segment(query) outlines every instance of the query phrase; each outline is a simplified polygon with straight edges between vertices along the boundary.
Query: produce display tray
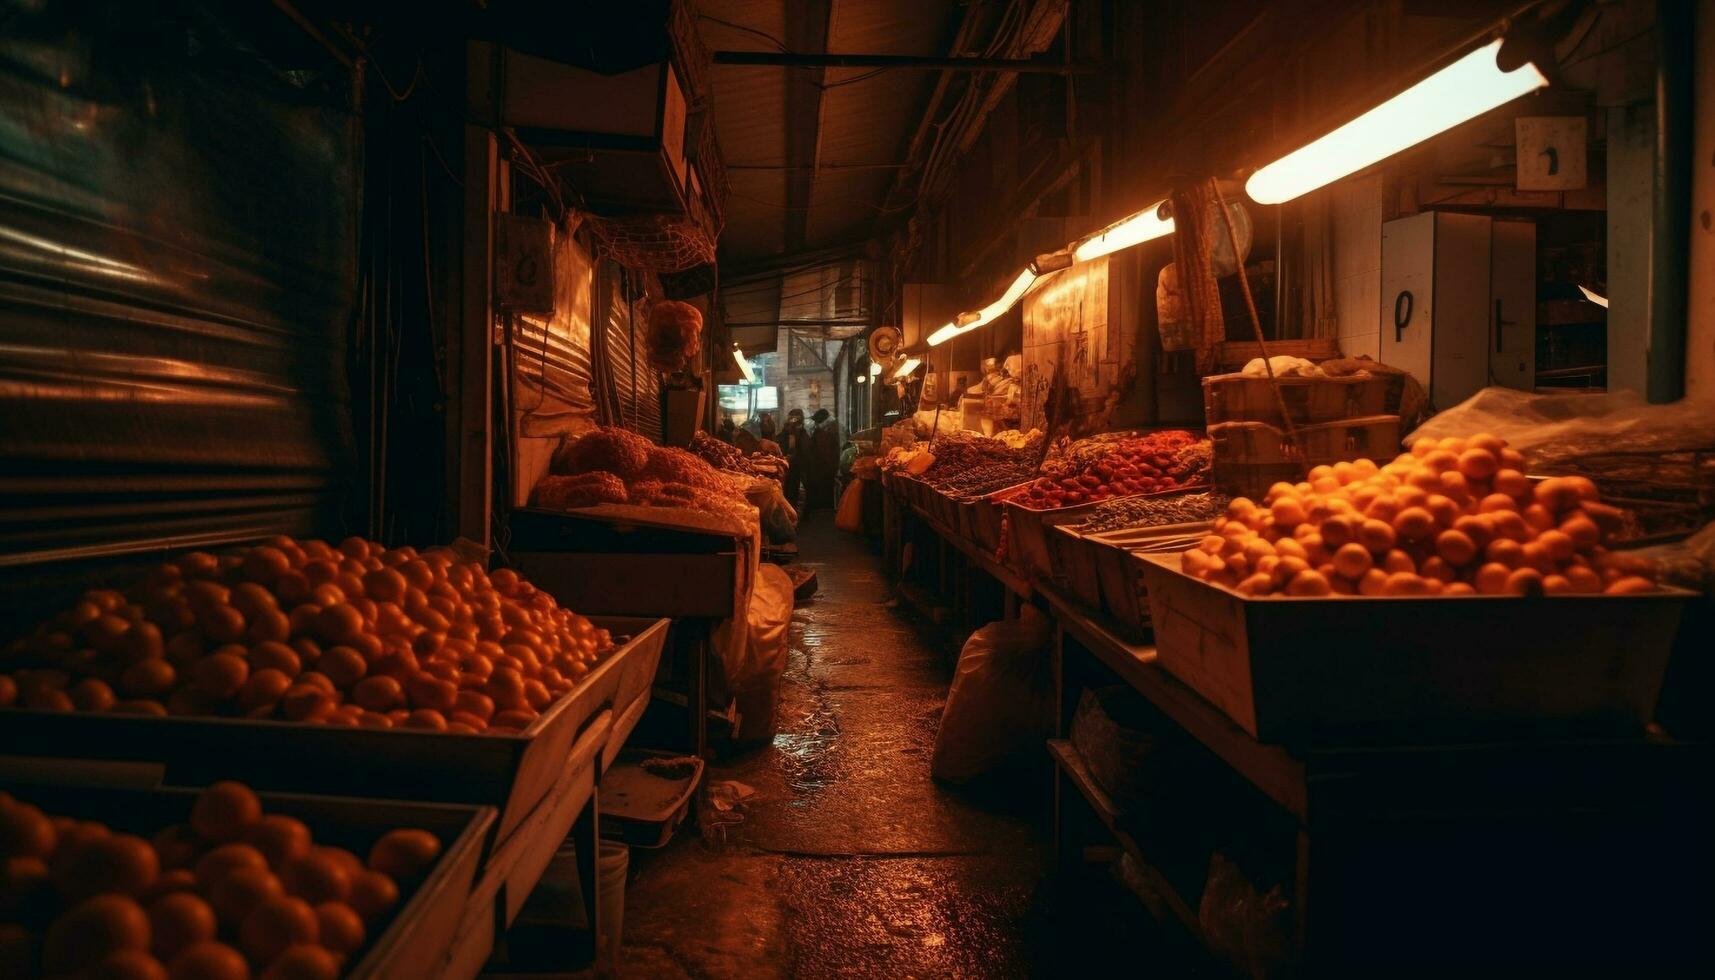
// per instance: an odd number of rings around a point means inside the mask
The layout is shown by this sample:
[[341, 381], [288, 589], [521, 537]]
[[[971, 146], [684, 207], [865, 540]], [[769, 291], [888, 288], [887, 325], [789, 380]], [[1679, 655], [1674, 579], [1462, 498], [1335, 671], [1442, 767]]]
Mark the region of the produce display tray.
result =
[[1542, 733], [1546, 729], [1635, 736], [1650, 722], [1688, 592], [1669, 588], [1643, 595], [1253, 598], [1184, 574], [1177, 555], [1145, 555], [1142, 563], [1160, 665], [1261, 741], [1290, 742], [1336, 735], [1362, 741], [1368, 733], [1396, 740]]
[[[484, 842], [492, 830], [496, 814], [493, 808], [316, 795], [261, 793], [264, 813], [294, 816], [309, 826], [315, 843], [345, 847], [361, 855], [387, 830], [416, 827], [434, 834], [442, 844], [441, 854], [425, 879], [403, 898], [385, 929], [369, 941], [350, 970], [342, 974], [349, 980], [440, 976], [473, 888]], [[121, 789], [5, 782], [0, 787], [49, 813], [102, 821], [115, 829], [149, 838], [165, 826], [186, 821], [197, 793], [188, 789]]]
[[576, 738], [602, 710], [630, 704], [651, 685], [666, 635], [667, 621], [593, 617], [593, 623], [627, 639], [574, 689], [549, 706], [522, 733], [497, 735], [319, 725], [273, 720], [0, 710], [0, 744], [9, 753], [67, 758], [139, 761], [164, 764], [167, 783], [202, 786], [220, 779], [239, 779], [258, 789], [494, 806], [500, 811], [494, 829], [495, 842], [505, 841], [561, 776]]
[[[658, 848], [666, 845], [687, 815], [704, 771], [703, 759], [662, 751], [629, 749], [604, 777], [601, 796], [601, 828], [604, 837], [622, 841], [633, 847]], [[663, 777], [647, 771], [642, 764], [648, 758], [667, 759], [690, 758], [693, 770], [682, 777]]]
[[1027, 577], [1049, 582], [1058, 582], [1050, 528], [1083, 521], [1101, 504], [1119, 500], [1167, 497], [1208, 490], [1206, 485], [1192, 485], [1154, 493], [1126, 495], [1064, 508], [1037, 509], [1012, 501], [1004, 501], [1007, 529], [1008, 562]]
[[1002, 538], [1003, 512], [1002, 498], [1014, 492], [1025, 483], [1015, 485], [978, 496], [958, 499], [957, 504], [960, 532], [982, 550], [991, 555], [998, 554]]
[[1148, 637], [1150, 628], [1148, 604], [1134, 550], [1157, 551], [1176, 547], [1180, 550], [1195, 545], [1202, 532], [1210, 526], [1209, 521], [1082, 534], [1064, 525], [1050, 529], [1049, 539], [1058, 583], [1088, 608], [1105, 613], [1126, 633], [1128, 639], [1141, 641]]

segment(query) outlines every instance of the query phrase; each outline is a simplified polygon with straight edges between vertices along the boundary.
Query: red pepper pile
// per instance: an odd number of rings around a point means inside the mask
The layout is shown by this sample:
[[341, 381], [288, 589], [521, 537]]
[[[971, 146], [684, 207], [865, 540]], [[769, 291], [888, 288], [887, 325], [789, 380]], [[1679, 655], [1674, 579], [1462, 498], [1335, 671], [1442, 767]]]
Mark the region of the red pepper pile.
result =
[[1063, 456], [1051, 459], [1044, 467], [1043, 475], [1010, 499], [1036, 510], [1075, 506], [1127, 495], [1168, 491], [1206, 483], [1205, 475], [1175, 458], [1180, 451], [1197, 442], [1197, 436], [1182, 430], [1166, 430], [1118, 439], [1098, 441], [1075, 446]]

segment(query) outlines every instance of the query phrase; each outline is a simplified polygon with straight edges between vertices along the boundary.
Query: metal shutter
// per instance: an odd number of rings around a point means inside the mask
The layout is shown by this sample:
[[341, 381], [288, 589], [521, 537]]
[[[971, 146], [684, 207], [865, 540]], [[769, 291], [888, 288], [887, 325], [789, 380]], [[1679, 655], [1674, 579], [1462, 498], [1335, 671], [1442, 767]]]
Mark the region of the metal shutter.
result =
[[12, 8], [0, 38], [0, 520], [0, 606], [24, 616], [87, 573], [91, 563], [191, 546], [210, 547], [276, 533], [337, 534], [347, 474], [356, 471], [348, 406], [346, 333], [355, 289], [357, 196], [355, 131], [340, 92], [302, 90], [224, 43], [221, 35], [155, 10], [114, 5], [103, 18], [79, 18], [63, 4]]

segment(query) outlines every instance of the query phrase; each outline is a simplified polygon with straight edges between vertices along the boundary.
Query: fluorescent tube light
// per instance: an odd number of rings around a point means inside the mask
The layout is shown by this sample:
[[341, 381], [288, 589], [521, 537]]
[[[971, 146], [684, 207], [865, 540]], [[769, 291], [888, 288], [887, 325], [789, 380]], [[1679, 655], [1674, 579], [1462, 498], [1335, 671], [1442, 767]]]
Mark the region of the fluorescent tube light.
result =
[[955, 337], [979, 328], [993, 321], [1012, 309], [1038, 278], [1032, 269], [1021, 270], [999, 299], [973, 313], [963, 313], [952, 323], [946, 324], [932, 333], [926, 342], [932, 347], [937, 346]]
[[1609, 302], [1607, 298], [1598, 294], [1583, 286], [1577, 286], [1587, 301], [1600, 306], [1605, 309], [1609, 307]]
[[1162, 201], [1083, 240], [1073, 249], [1074, 262], [1088, 261], [1135, 245], [1171, 234], [1174, 230], [1173, 218], [1161, 216]]
[[909, 376], [921, 366], [921, 359], [916, 357], [908, 357], [891, 372], [890, 379], [896, 381]]
[[732, 351], [733, 356], [746, 384], [754, 386], [758, 383], [750, 365], [739, 346], [735, 343]]
[[1284, 203], [1361, 170], [1484, 113], [1549, 84], [1544, 74], [1529, 62], [1510, 72], [1502, 72], [1495, 62], [1502, 43], [1499, 39], [1464, 57], [1407, 90], [1309, 144], [1254, 172], [1245, 185], [1251, 199], [1263, 205]]
[[878, 362], [872, 361], [869, 366], [869, 377], [877, 377], [881, 375], [882, 371], [882, 365]]

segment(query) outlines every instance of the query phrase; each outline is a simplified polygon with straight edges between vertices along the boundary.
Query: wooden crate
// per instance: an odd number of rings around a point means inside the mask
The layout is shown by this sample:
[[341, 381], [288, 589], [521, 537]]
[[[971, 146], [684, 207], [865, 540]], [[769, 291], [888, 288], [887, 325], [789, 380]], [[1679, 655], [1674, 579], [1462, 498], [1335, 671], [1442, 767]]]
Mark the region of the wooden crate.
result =
[[[1287, 377], [1271, 380], [1239, 374], [1206, 376], [1203, 383], [1206, 425], [1237, 421], [1265, 422], [1278, 426], [1283, 423], [1279, 402], [1284, 401], [1287, 412], [1296, 423], [1309, 423], [1383, 415], [1389, 412], [1390, 392], [1393, 410], [1396, 414], [1403, 376], [1374, 374], [1362, 377], [1318, 378]], [[1280, 387], [1280, 401], [1275, 398], [1275, 382]]]
[[1265, 422], [1228, 422], [1211, 425], [1208, 431], [1212, 446], [1212, 474], [1215, 486], [1228, 494], [1260, 499], [1275, 482], [1299, 482], [1310, 467], [1368, 457], [1384, 464], [1399, 453], [1399, 416], [1372, 416], [1296, 426], [1303, 459], [1293, 456], [1291, 442], [1285, 430]]
[[136, 761], [163, 764], [167, 781], [181, 785], [204, 785], [220, 779], [240, 779], [259, 789], [496, 806], [495, 839], [504, 842], [562, 775], [574, 743], [597, 715], [652, 683], [665, 636], [666, 622], [597, 618], [593, 621], [620, 636], [636, 632], [571, 691], [547, 707], [527, 729], [515, 734], [465, 734], [401, 728], [386, 729], [319, 725], [276, 720], [0, 710], [0, 743], [12, 752], [68, 758]]
[[[1335, 338], [1306, 338], [1269, 341], [1266, 346], [1266, 356], [1290, 355], [1317, 362], [1338, 358], [1342, 355]], [[1219, 363], [1229, 371], [1239, 371], [1250, 361], [1265, 354], [1264, 348], [1255, 341], [1227, 341], [1220, 345]]]
[[1098, 551], [1103, 550], [1099, 543], [1065, 525], [1047, 527], [1046, 536], [1054, 583], [1092, 611], [1104, 611], [1097, 568]]
[[1083, 521], [1099, 502], [1054, 509], [1038, 510], [1010, 500], [1003, 503], [1007, 532], [1007, 563], [1025, 578], [1049, 582], [1055, 580], [1048, 538], [1049, 529], [1058, 525]]
[[1181, 573], [1178, 555], [1151, 555], [1143, 566], [1160, 665], [1220, 709], [1244, 730], [1263, 741], [1295, 741], [1330, 736], [1417, 741], [1444, 737], [1528, 735], [1539, 738], [1545, 729], [1637, 735], [1650, 720], [1688, 592], [1670, 589], [1638, 596], [1251, 598]]
[[1140, 555], [1187, 548], [1195, 545], [1212, 522], [1192, 523], [1110, 531], [1090, 536], [1089, 540], [1098, 546], [1093, 549], [1103, 610], [1135, 640], [1147, 638], [1151, 629], [1147, 592], [1143, 581]]
[[[439, 976], [474, 887], [480, 855], [497, 815], [493, 808], [312, 795], [262, 793], [264, 813], [297, 817], [308, 826], [316, 843], [344, 847], [362, 856], [385, 831], [402, 828], [424, 829], [440, 839], [443, 852], [422, 882], [404, 893], [395, 913], [356, 955], [355, 963], [344, 976], [358, 980]], [[148, 838], [167, 826], [186, 821], [197, 792], [189, 789], [126, 789], [5, 782], [5, 790], [51, 814], [101, 821], [117, 830]]]

